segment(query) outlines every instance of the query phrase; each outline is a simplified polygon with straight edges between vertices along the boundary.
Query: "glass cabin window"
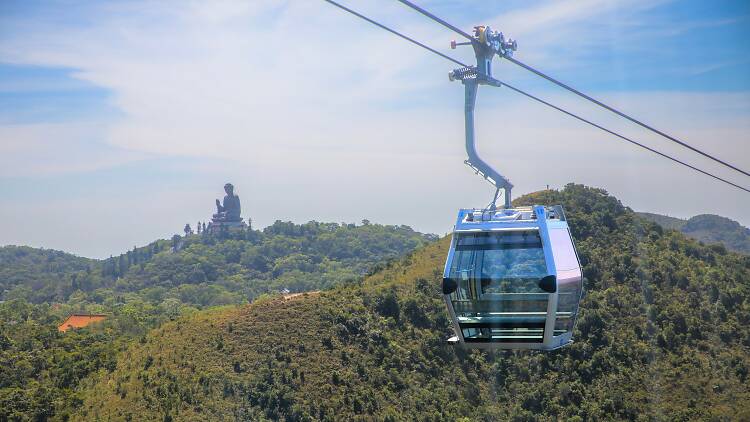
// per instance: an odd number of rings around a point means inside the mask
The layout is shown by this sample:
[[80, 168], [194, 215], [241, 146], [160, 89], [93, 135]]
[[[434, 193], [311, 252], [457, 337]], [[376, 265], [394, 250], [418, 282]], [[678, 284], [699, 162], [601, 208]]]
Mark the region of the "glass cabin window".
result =
[[[457, 240], [449, 276], [465, 287], [462, 293], [474, 298], [490, 294], [511, 293], [545, 293], [538, 286], [538, 280], [548, 274], [539, 231], [499, 232], [460, 234]], [[477, 285], [471, 286], [468, 280], [481, 282]]]
[[448, 276], [457, 283], [458, 287], [450, 298], [465, 341], [542, 342], [549, 294], [539, 288], [538, 281], [548, 273], [541, 240], [538, 230], [521, 231], [468, 233], [457, 233], [456, 244]]

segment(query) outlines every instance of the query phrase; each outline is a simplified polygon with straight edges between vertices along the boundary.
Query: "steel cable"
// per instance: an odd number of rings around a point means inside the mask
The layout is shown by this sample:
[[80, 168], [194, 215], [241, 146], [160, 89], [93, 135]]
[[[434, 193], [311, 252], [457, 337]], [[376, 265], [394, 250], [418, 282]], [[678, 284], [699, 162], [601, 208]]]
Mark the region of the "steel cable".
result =
[[[510, 56], [501, 56], [512, 63], [545, 79], [611, 112], [686, 148], [701, 155], [747, 176], [750, 176], [750, 172], [741, 169], [731, 164], [682, 141], [670, 135], [624, 113], [558, 80]], [[436, 22], [474, 42], [476, 41], [472, 36], [453, 25], [436, 16], [430, 12], [408, 0], [397, 0], [401, 3], [411, 8]]]
[[[744, 191], [750, 193], [750, 189], [744, 187], [708, 172], [638, 142], [575, 114], [515, 87], [506, 83], [483, 74], [478, 74], [487, 80], [496, 83], [497, 85], [504, 86], [513, 91], [576, 119], [642, 148], [693, 170]], [[332, 0], [323, 0], [343, 10], [414, 44], [440, 56], [454, 63], [466, 68], [472, 67], [440, 52], [395, 30], [377, 22]], [[398, 0], [408, 5], [412, 3], [404, 0]]]

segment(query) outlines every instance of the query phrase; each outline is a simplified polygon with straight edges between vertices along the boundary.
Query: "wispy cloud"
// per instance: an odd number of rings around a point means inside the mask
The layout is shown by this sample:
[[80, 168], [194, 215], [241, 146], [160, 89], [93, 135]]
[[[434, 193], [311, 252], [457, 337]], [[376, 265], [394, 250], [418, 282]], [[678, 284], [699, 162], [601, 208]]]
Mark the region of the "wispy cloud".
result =
[[[463, 167], [463, 92], [457, 84], [449, 85], [446, 75], [451, 65], [321, 2], [268, 0], [247, 2], [97, 3], [81, 9], [83, 22], [38, 17], [14, 24], [15, 31], [0, 41], [0, 61], [75, 69], [73, 77], [109, 90], [111, 104], [121, 115], [101, 123], [39, 124], [0, 127], [1, 177], [47, 177], [75, 172], [93, 172], [147, 159], [187, 159], [181, 171], [197, 166], [195, 173], [219, 186], [227, 179], [233, 180], [248, 201], [248, 211], [260, 225], [278, 218], [348, 220], [371, 216], [380, 221], [411, 224], [425, 230], [444, 232], [456, 207], [485, 203], [488, 188]], [[478, 115], [480, 150], [512, 179], [520, 192], [573, 181], [607, 187], [635, 206], [653, 209], [693, 200], [684, 188], [698, 186], [731, 198], [735, 193], [660, 162], [598, 133], [501, 90], [482, 90]], [[596, 59], [590, 51], [642, 40], [647, 30], [623, 41], [616, 33], [646, 22], [651, 11], [664, 2], [645, 1], [619, 2], [585, 0], [543, 3], [481, 21], [502, 23], [501, 30], [520, 40], [520, 56], [547, 69], [576, 68], [584, 80]], [[750, 168], [748, 160], [748, 93], [620, 92], [613, 88], [597, 94], [692, 141]], [[365, 1], [350, 4], [437, 47], [451, 38], [440, 28], [389, 3]], [[143, 199], [133, 198], [129, 213], [143, 213], [152, 232], [170, 233], [171, 218], [146, 219], [155, 187], [143, 184]], [[104, 217], [71, 201], [59, 210], [108, 231], [113, 213]], [[559, 93], [544, 93], [552, 99], [621, 129], [634, 130]], [[211, 211], [189, 199], [189, 188], [174, 194], [187, 209], [161, 210], [191, 220]], [[137, 239], [123, 229], [107, 248], [110, 253], [149, 239], [143, 231]], [[716, 212], [738, 217], [750, 204], [740, 199]], [[114, 193], [103, 192], [112, 203], [123, 204]], [[210, 195], [202, 185], [192, 194]], [[645, 138], [661, 147], [670, 148], [655, 138]], [[706, 211], [697, 204], [684, 212]], [[9, 213], [5, 219], [21, 219], [24, 215]], [[451, 52], [468, 57], [469, 50]]]
[[593, 52], [606, 48], [619, 41], [616, 37], [622, 32], [628, 32], [629, 42], [636, 43], [645, 37], [629, 30], [644, 20], [643, 15], [671, 0], [660, 0], [613, 1], [607, 0], [564, 0], [543, 3], [498, 15], [490, 21], [501, 23], [503, 29], [508, 35], [520, 40], [522, 50], [519, 54], [539, 64], [549, 67], [566, 67], [580, 64], [581, 59], [591, 57]]
[[750, 64], [750, 59], [745, 59], [743, 60], [735, 60], [717, 61], [698, 64], [678, 68], [674, 69], [675, 73], [682, 74], [686, 73], [692, 75], [701, 75], [712, 72], [729, 67]]

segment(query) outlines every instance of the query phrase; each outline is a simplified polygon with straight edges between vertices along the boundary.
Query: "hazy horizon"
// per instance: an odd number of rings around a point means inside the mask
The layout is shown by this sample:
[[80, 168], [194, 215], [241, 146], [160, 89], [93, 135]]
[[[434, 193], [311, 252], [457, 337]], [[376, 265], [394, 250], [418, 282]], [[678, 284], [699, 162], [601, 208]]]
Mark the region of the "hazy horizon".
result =
[[[119, 252], [115, 251], [106, 255], [94, 256], [83, 255], [72, 251], [46, 247], [41, 245], [17, 244], [4, 244], [0, 246], [24, 246], [54, 250], [57, 250], [79, 256], [94, 259], [105, 259], [111, 256], [116, 256], [127, 251], [133, 248], [126, 248]], [[312, 221], [323, 223], [355, 224], [360, 225], [363, 220], [367, 220], [372, 224], [395, 225], [401, 225], [404, 223], [385, 223], [373, 220], [363, 217], [361, 220], [351, 221], [319, 220], [312, 219], [296, 221], [280, 218], [281, 221], [291, 221], [297, 224], [303, 224]], [[144, 246], [151, 242], [158, 240], [168, 240], [175, 234], [184, 235], [184, 224], [180, 228], [173, 233], [165, 234], [155, 234], [154, 238], [145, 243], [132, 246], [140, 247]], [[445, 231], [439, 233], [419, 230], [417, 227], [411, 227], [415, 230], [427, 234], [435, 234], [440, 236], [449, 235], [455, 219], [450, 222]], [[657, 213], [645, 210], [640, 210], [634, 209], [633, 212], [642, 212], [661, 215], [686, 220], [699, 214], [688, 216], [678, 216], [669, 214]], [[192, 222], [188, 221], [185, 224], [190, 224], [192, 230], [196, 231], [196, 223], [201, 222], [208, 224], [211, 221], [210, 216], [207, 218], [199, 218]], [[261, 226], [252, 221], [252, 225], [253, 229], [260, 230], [274, 223], [273, 221]], [[248, 218], [243, 214], [243, 221], [248, 222]]]

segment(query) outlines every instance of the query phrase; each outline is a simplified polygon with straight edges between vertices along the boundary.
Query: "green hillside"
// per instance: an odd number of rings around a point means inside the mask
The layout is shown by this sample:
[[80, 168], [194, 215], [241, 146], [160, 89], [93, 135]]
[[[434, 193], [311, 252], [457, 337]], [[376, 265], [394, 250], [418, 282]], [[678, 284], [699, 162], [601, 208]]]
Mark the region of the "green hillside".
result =
[[750, 254], [750, 229], [742, 226], [736, 221], [716, 215], [706, 214], [698, 215], [686, 220], [650, 213], [642, 213], [637, 213], [645, 218], [658, 224], [665, 228], [677, 230], [694, 239], [707, 243], [724, 245], [729, 250], [746, 254]]
[[[118, 354], [132, 342], [138, 341], [151, 329], [163, 323], [206, 307], [244, 303], [264, 294], [285, 288], [294, 291], [324, 289], [334, 285], [355, 282], [384, 263], [433, 240], [434, 236], [421, 234], [405, 226], [384, 226], [364, 221], [361, 225], [311, 222], [299, 225], [279, 221], [261, 231], [251, 230], [226, 236], [191, 236], [179, 239], [180, 249], [173, 252], [171, 241], [161, 240], [106, 260], [92, 260], [54, 251], [12, 246], [0, 248], [0, 421], [61, 419], [83, 400], [80, 382], [95, 371], [113, 371]], [[62, 334], [56, 328], [70, 312], [107, 313], [107, 321], [97, 326]]]
[[654, 213], [642, 212], [638, 212], [637, 214], [649, 220], [658, 224], [666, 229], [678, 230], [679, 232], [687, 222], [687, 220], [683, 219]]
[[38, 302], [52, 301], [69, 293], [65, 291], [64, 284], [70, 285], [70, 277], [74, 274], [90, 272], [97, 267], [97, 261], [54, 250], [33, 248], [24, 246], [5, 246], [0, 248], [0, 301], [20, 297], [32, 297]]
[[[112, 258], [101, 260], [83, 258], [57, 251], [13, 246], [0, 247], [0, 300], [23, 299], [32, 303], [67, 303], [95, 313], [135, 299], [157, 305], [167, 299], [174, 299], [189, 306], [202, 307], [246, 302], [259, 295], [277, 289], [296, 291], [324, 289], [339, 283], [359, 279], [378, 263], [395, 258], [436, 238], [415, 231], [406, 226], [387, 226], [365, 222], [361, 225], [312, 222], [301, 224], [278, 221], [262, 230], [249, 230], [227, 235], [193, 235], [172, 241], [160, 240]], [[176, 253], [172, 247], [176, 244], [180, 246]]]
[[32, 305], [18, 298], [0, 304], [0, 421], [43, 421], [62, 417], [60, 409], [71, 408], [81, 403], [83, 397], [77, 390], [80, 381], [100, 369], [114, 370], [118, 352], [126, 348], [133, 334], [129, 330], [130, 324], [126, 318], [112, 318], [104, 323], [82, 330], [74, 330], [64, 334], [58, 332], [57, 326], [62, 320], [63, 312], [51, 309], [48, 305]]
[[196, 313], [161, 326], [121, 355], [114, 371], [102, 370], [86, 383], [84, 402], [73, 419], [83, 420], [451, 420], [750, 420], [750, 353], [750, 257], [728, 253], [723, 247], [705, 246], [642, 219], [602, 191], [571, 184], [561, 192], [547, 191], [519, 199], [518, 203], [561, 203], [565, 206], [585, 270], [586, 291], [573, 345], [554, 352], [471, 352], [445, 344], [450, 324], [438, 289], [448, 239], [424, 247], [363, 281], [324, 292], [290, 299], [264, 299], [251, 304]]
[[747, 254], [750, 254], [750, 229], [742, 226], [736, 221], [724, 217], [713, 215], [706, 214], [691, 217], [682, 228], [681, 231], [690, 237], [700, 240], [706, 243], [719, 243], [724, 245], [730, 250]]

